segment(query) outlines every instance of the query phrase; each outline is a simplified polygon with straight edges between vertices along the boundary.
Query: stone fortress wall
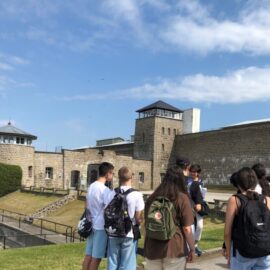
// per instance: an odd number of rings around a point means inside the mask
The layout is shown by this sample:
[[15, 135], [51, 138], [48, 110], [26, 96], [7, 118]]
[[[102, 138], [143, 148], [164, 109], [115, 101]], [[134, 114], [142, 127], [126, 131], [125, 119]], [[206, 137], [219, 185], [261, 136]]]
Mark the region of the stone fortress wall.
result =
[[143, 190], [149, 190], [158, 186], [162, 179], [168, 167], [174, 164], [177, 155], [187, 156], [195, 163], [199, 163], [202, 168], [202, 178], [209, 184], [228, 184], [230, 175], [235, 171], [244, 166], [251, 166], [255, 163], [260, 162], [264, 163], [270, 173], [270, 121], [229, 127], [211, 131], [184, 134], [184, 121], [180, 119], [170, 119], [163, 117], [152, 116], [145, 118], [136, 119], [134, 142], [129, 142], [125, 144], [114, 144], [105, 146], [71, 150], [63, 150], [59, 153], [35, 151], [34, 147], [27, 145], [8, 144], [0, 143], [0, 162], [10, 164], [19, 165], [22, 169], [23, 173], [22, 186], [31, 186], [64, 189], [75, 189], [79, 187], [85, 188], [96, 178], [99, 164], [105, 161], [110, 162], [115, 166], [115, 174], [113, 186], [118, 186], [117, 173], [121, 166], [129, 166], [134, 173], [134, 187]]
[[174, 164], [176, 155], [183, 155], [189, 157], [192, 162], [200, 164], [202, 168], [202, 178], [209, 184], [229, 184], [229, 179], [232, 173], [245, 166], [249, 167], [256, 163], [261, 162], [266, 166], [268, 173], [270, 173], [270, 122], [264, 122], [245, 125], [234, 126], [217, 130], [177, 136], [174, 145], [171, 157], [170, 158], [170, 164]]

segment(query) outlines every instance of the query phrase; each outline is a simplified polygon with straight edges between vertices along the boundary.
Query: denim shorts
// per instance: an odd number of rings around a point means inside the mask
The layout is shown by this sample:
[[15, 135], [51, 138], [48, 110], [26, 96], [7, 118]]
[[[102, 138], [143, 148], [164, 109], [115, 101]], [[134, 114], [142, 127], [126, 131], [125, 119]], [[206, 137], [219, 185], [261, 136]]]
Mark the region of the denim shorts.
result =
[[107, 242], [108, 238], [106, 233], [105, 230], [98, 230], [92, 229], [92, 231], [90, 235], [87, 239], [86, 249], [85, 254], [94, 258], [103, 258], [106, 256]]
[[136, 262], [136, 250], [137, 242], [136, 240], [135, 242], [133, 238], [126, 238], [128, 237], [123, 238], [119, 237], [119, 238], [110, 237], [108, 241], [108, 263], [107, 270], [136, 270], [137, 265]]
[[[257, 258], [248, 258], [241, 256], [237, 250], [236, 249], [236, 254], [235, 258], [232, 254], [231, 259], [230, 267], [231, 265], [231, 270], [265, 270], [270, 269], [270, 255], [268, 256], [261, 257]], [[233, 254], [233, 253], [234, 252], [230, 253]]]

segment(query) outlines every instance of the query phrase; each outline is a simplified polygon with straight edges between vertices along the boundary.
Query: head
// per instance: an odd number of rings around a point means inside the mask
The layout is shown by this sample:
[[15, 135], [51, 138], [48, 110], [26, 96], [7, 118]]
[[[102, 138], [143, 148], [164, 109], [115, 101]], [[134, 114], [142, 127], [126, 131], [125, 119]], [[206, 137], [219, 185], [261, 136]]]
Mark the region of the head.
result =
[[188, 176], [189, 174], [190, 160], [187, 158], [182, 156], [178, 156], [176, 159], [176, 165], [180, 167], [182, 170], [185, 176]]
[[121, 167], [118, 172], [119, 182], [120, 185], [123, 185], [131, 181], [132, 179], [133, 172], [132, 174], [132, 172], [128, 167], [124, 166], [125, 167]]
[[168, 198], [172, 201], [176, 201], [179, 197], [179, 193], [181, 192], [186, 193], [185, 182], [185, 178], [182, 169], [175, 165], [167, 170], [162, 182], [161, 183], [150, 197], [153, 199], [159, 196], [164, 196]]
[[238, 171], [237, 176], [237, 185], [241, 191], [241, 192], [245, 192], [249, 190], [254, 190], [258, 182], [257, 177], [255, 173], [252, 168], [246, 167], [244, 167]]
[[111, 163], [107, 162], [104, 162], [100, 164], [99, 169], [99, 177], [103, 177], [107, 180], [105, 181], [112, 181], [113, 177], [113, 173], [114, 167]]
[[256, 163], [258, 164], [254, 164], [252, 167], [252, 168], [256, 174], [256, 175], [258, 179], [262, 179], [266, 177], [266, 170], [264, 165], [260, 163]]
[[191, 165], [189, 170], [190, 172], [190, 176], [191, 174], [192, 179], [198, 179], [199, 177], [200, 172], [201, 174], [201, 169], [200, 165], [196, 164], [192, 164], [194, 165]]

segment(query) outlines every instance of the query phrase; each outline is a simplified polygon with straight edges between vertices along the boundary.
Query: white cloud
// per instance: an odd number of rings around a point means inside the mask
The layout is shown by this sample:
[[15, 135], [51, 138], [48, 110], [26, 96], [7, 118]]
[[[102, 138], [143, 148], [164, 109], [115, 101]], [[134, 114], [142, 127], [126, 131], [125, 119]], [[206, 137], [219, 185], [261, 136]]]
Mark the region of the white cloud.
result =
[[9, 73], [9, 75], [5, 75], [7, 71], [16, 71], [16, 69], [20, 66], [29, 64], [28, 60], [18, 56], [14, 55], [10, 55], [2, 53], [0, 53], [0, 97], [1, 97], [5, 96], [8, 91], [12, 88], [31, 87], [35, 86], [33, 83], [29, 82], [22, 82], [18, 81], [15, 79], [15, 75]]
[[[179, 0], [175, 1], [157, 0], [108, 0], [100, 1], [78, 0], [55, 1], [50, 0], [44, 1], [26, 0], [23, 5], [18, 5], [16, 0], [0, 2], [0, 14], [3, 20], [7, 18], [18, 21], [26, 26], [20, 36], [31, 40], [40, 41], [52, 46], [58, 46], [79, 51], [96, 48], [100, 48], [100, 44], [110, 47], [112, 43], [107, 41], [129, 42], [134, 46], [142, 46], [150, 50], [181, 51], [185, 50], [203, 54], [215, 52], [246, 53], [254, 55], [270, 55], [270, 1], [257, 0], [249, 1], [242, 1], [238, 13], [232, 16], [229, 11], [224, 10], [224, 16], [219, 19], [209, 2], [201, 0]], [[64, 27], [60, 18], [69, 18], [81, 27]]]
[[11, 70], [14, 68], [12, 66], [6, 63], [1, 62], [3, 63], [1, 63], [0, 61], [0, 70]]
[[201, 103], [212, 103], [231, 104], [262, 101], [266, 101], [270, 100], [270, 68], [266, 67], [267, 68], [248, 67], [248, 68], [238, 70], [228, 73], [223, 76], [209, 76], [201, 74], [197, 74], [177, 79], [170, 79], [162, 78], [158, 83], [152, 84], [148, 83], [143, 85], [102, 95], [81, 95], [65, 98], [66, 101], [78, 100], [82, 101], [87, 100], [111, 98], [112, 99], [126, 99], [130, 98], [145, 99], [169, 99]]

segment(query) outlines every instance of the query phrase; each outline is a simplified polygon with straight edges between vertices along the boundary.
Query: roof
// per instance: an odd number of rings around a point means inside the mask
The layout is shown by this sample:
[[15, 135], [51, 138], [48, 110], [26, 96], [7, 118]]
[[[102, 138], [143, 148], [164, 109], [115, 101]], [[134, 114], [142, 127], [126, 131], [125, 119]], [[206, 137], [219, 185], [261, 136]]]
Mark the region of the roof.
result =
[[33, 139], [37, 139], [37, 137], [36, 136], [26, 132], [18, 128], [17, 128], [14, 126], [9, 122], [6, 126], [0, 127], [0, 134], [13, 135], [22, 135], [26, 137], [32, 138]]
[[135, 112], [142, 112], [147, 111], [153, 109], [162, 109], [171, 111], [180, 113], [183, 112], [183, 111], [160, 100], [156, 102], [140, 109]]

